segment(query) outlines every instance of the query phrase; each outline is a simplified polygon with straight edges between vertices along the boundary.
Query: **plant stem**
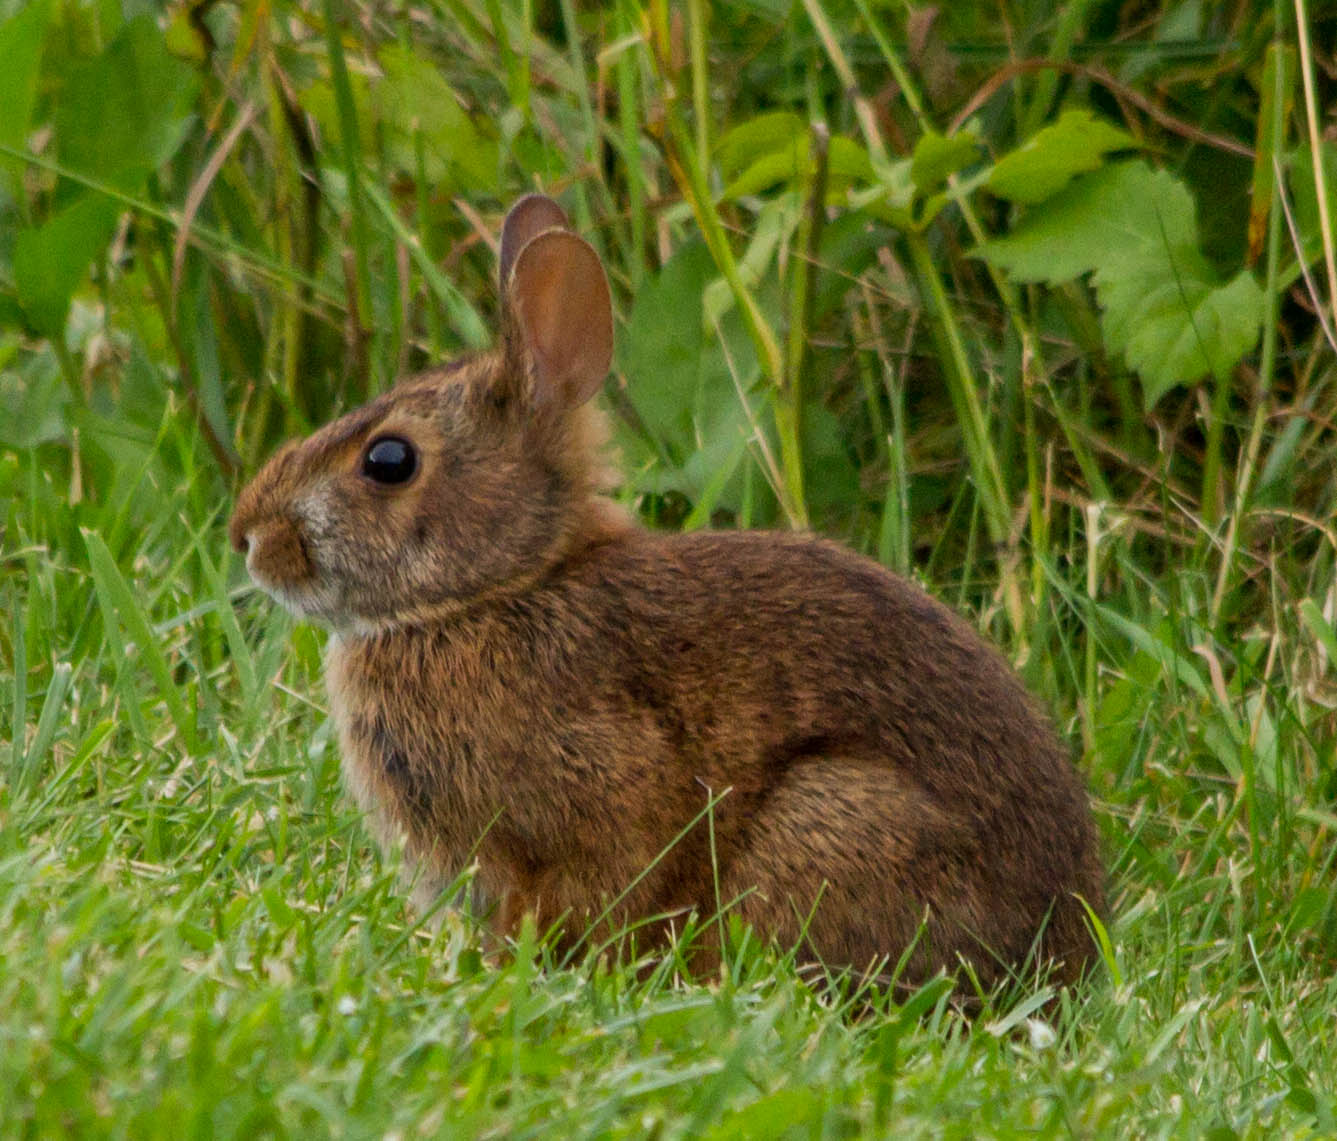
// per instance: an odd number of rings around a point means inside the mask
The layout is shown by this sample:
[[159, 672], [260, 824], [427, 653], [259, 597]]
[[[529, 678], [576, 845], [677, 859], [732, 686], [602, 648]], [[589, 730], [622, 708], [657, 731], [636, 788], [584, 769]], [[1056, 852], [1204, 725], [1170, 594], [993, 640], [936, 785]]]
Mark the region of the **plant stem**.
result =
[[[326, 42], [338, 116], [350, 214], [354, 267], [350, 305], [354, 308], [357, 320], [362, 327], [370, 328], [373, 317], [370, 296], [370, 276], [367, 227], [361, 192], [360, 142], [354, 101], [340, 33], [340, 24], [335, 11], [336, 0], [323, 0]], [[365, 373], [360, 378], [365, 390], [369, 379]], [[366, 358], [364, 353], [354, 352], [353, 359]]]
[[949, 391], [963, 435], [967, 458], [984, 511], [985, 522], [992, 544], [1003, 545], [1008, 541], [1011, 529], [1006, 488], [997, 456], [991, 445], [963, 335], [924, 235], [916, 232], [905, 233], [905, 240], [911, 256], [917, 281], [944, 370]]

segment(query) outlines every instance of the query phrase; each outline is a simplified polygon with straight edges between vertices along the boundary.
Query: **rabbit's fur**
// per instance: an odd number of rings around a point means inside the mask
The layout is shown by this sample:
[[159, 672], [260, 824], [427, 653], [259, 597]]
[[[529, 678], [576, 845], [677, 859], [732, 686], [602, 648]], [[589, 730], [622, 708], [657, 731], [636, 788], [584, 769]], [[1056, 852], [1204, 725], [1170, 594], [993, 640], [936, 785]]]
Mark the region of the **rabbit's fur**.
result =
[[[807, 957], [864, 970], [882, 955], [894, 961], [920, 936], [908, 966], [912, 980], [966, 957], [986, 984], [1029, 961], [1054, 961], [1060, 978], [1073, 978], [1092, 950], [1080, 898], [1102, 910], [1102, 872], [1085, 792], [1054, 735], [1004, 660], [959, 618], [912, 584], [831, 542], [792, 533], [647, 533], [604, 497], [601, 420], [590, 404], [612, 359], [611, 305], [601, 264], [549, 199], [531, 195], [514, 208], [502, 232], [503, 332], [498, 349], [417, 377], [277, 454], [240, 496], [230, 530], [255, 579], [297, 614], [332, 626], [326, 673], [349, 786], [386, 839], [400, 837], [430, 896], [476, 859], [475, 887], [499, 932], [511, 933], [526, 913], [575, 937], [611, 904], [607, 925], [696, 911], [703, 919], [727, 904], [759, 931]], [[386, 436], [410, 442], [419, 460], [412, 479], [384, 487], [364, 473], [364, 456]]]

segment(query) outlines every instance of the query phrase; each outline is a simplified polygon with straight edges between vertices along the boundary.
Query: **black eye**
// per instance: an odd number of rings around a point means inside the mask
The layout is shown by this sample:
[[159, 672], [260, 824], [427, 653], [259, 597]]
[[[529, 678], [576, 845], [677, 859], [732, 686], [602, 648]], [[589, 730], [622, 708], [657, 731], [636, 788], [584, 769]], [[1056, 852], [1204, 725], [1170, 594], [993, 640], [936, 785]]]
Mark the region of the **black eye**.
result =
[[408, 441], [397, 437], [382, 437], [372, 442], [365, 454], [362, 469], [364, 475], [381, 484], [396, 485], [406, 483], [414, 474], [417, 467], [417, 453]]

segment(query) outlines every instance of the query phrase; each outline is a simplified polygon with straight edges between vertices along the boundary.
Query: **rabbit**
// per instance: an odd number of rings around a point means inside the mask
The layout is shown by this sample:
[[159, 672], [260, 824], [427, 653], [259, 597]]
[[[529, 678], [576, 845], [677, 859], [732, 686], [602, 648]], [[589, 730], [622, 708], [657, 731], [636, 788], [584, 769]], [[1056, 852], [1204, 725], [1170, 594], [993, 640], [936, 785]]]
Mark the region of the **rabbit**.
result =
[[[1076, 980], [1094, 951], [1085, 911], [1103, 913], [1103, 875], [1087, 794], [1056, 736], [1007, 663], [963, 620], [911, 582], [831, 541], [798, 532], [650, 532], [610, 499], [603, 419], [592, 402], [610, 370], [614, 339], [610, 292], [599, 257], [550, 198], [530, 194], [512, 207], [500, 235], [501, 326], [498, 347], [399, 381], [390, 391], [278, 452], [239, 495], [229, 534], [255, 582], [297, 616], [331, 628], [324, 670], [348, 788], [383, 843], [401, 843], [424, 905], [472, 865], [474, 895], [503, 941], [529, 917], [563, 946], [631, 924], [659, 940], [693, 912], [704, 921], [724, 907], [803, 962], [868, 971], [898, 963], [910, 983], [967, 962], [983, 986], [1041, 962], [1061, 981]], [[720, 943], [702, 935], [699, 961], [718, 965]]]

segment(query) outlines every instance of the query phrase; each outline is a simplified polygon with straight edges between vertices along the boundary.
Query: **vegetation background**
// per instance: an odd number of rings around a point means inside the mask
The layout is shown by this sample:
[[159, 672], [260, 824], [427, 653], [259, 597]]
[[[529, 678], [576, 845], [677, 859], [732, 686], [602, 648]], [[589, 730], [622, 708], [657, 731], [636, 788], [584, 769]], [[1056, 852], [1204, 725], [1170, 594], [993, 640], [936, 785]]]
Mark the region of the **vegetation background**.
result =
[[[1297, 0], [1021, 0], [914, 7], [885, 0], [652, 1], [352, 0], [0, 0], [0, 915], [0, 1134], [229, 1137], [337, 1135], [964, 1136], [1331, 1136], [1336, 1132], [1337, 765], [1334, 270], [1336, 16]], [[785, 957], [742, 948], [722, 977], [689, 982], [671, 955], [646, 975], [596, 958], [564, 966], [528, 937], [508, 964], [484, 963], [467, 929], [422, 930], [343, 797], [319, 680], [321, 637], [253, 597], [222, 530], [237, 483], [275, 446], [420, 366], [487, 342], [496, 323], [493, 240], [506, 204], [535, 186], [559, 196], [609, 265], [620, 328], [616, 371], [608, 386], [629, 503], [658, 527], [814, 526], [919, 577], [998, 640], [1053, 711], [1094, 791], [1111, 870], [1113, 913], [1102, 967], [1072, 993], [1023, 982], [965, 1021], [937, 983], [908, 998], [805, 986]]]

